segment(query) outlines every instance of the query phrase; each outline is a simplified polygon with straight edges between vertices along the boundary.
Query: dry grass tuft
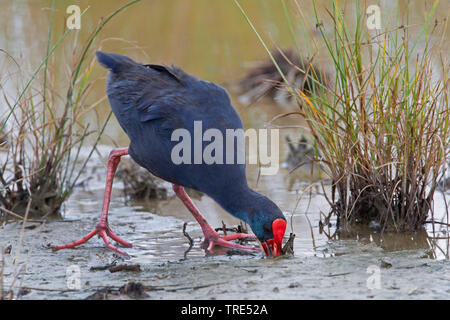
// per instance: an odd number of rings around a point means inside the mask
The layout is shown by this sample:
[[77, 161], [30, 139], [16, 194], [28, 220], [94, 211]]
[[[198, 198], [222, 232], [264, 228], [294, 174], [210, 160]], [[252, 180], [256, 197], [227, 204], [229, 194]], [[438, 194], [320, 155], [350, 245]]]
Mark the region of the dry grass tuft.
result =
[[[0, 79], [1, 103], [5, 105], [7, 114], [0, 124], [0, 139], [4, 141], [2, 147], [4, 151], [0, 156], [0, 214], [19, 218], [23, 216], [30, 201], [29, 216], [42, 218], [57, 215], [63, 202], [67, 199], [90, 158], [111, 115], [107, 119], [97, 130], [92, 130], [83, 121], [85, 115], [103, 100], [88, 104], [87, 99], [90, 94], [93, 82], [91, 75], [95, 62], [93, 44], [99, 33], [109, 20], [124, 9], [138, 0], [134, 0], [124, 5], [98, 23], [83, 46], [73, 45], [72, 51], [65, 40], [71, 30], [66, 30], [52, 46], [51, 39], [52, 23], [55, 3], [53, 0], [49, 26], [47, 53], [40, 65], [29, 80], [23, 81], [25, 73], [13, 57], [3, 51], [0, 58], [7, 69]], [[70, 52], [67, 65], [60, 58], [48, 60], [60, 46], [63, 52]], [[86, 144], [88, 136], [95, 134], [94, 143], [89, 146], [84, 161], [80, 161], [80, 154]], [[65, 83], [61, 83], [61, 75], [57, 72], [65, 68], [70, 71]], [[57, 91], [54, 87], [61, 87], [68, 91], [64, 94]]]

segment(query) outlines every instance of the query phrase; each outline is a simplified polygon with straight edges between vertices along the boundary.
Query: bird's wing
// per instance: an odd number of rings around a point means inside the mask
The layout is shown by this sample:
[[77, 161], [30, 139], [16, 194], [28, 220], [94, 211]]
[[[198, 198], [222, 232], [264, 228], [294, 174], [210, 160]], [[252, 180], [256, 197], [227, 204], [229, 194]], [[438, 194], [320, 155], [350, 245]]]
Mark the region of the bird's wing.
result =
[[151, 127], [158, 131], [165, 136], [170, 136], [175, 129], [182, 128], [186, 128], [193, 120], [192, 116], [196, 114], [196, 106], [187, 98], [174, 93], [170, 90], [163, 90], [158, 94], [152, 92], [142, 96], [136, 105], [139, 120], [144, 127]]
[[178, 114], [188, 111], [189, 107], [193, 105], [193, 102], [189, 100], [189, 96], [186, 92], [186, 79], [187, 75], [182, 70], [175, 67], [171, 67], [162, 65], [149, 64], [142, 66], [150, 70], [142, 75], [135, 75], [133, 80], [136, 85], [134, 88], [129, 86], [129, 90], [137, 92], [132, 94], [133, 98], [133, 105], [137, 111], [138, 119], [142, 122], [147, 122], [157, 120], [161, 120], [167, 126], [171, 121], [176, 120]]
[[145, 122], [160, 120], [160, 126], [166, 129], [186, 128], [192, 126], [193, 121], [198, 120], [202, 120], [207, 127], [209, 123], [213, 127], [218, 126], [219, 130], [222, 126], [229, 128], [241, 127], [240, 120], [231, 104], [229, 96], [225, 89], [213, 83], [201, 80], [187, 74], [175, 67], [171, 67], [155, 65], [150, 65], [151, 68], [161, 73], [160, 78], [148, 82], [148, 89], [143, 91], [136, 104], [140, 121]]
[[163, 73], [170, 77], [179, 83], [181, 83], [183, 78], [181, 72], [180, 74], [180, 70], [174, 67], [170, 67], [162, 65], [151, 64], [147, 64], [143, 66], [149, 68], [150, 68], [161, 73]]

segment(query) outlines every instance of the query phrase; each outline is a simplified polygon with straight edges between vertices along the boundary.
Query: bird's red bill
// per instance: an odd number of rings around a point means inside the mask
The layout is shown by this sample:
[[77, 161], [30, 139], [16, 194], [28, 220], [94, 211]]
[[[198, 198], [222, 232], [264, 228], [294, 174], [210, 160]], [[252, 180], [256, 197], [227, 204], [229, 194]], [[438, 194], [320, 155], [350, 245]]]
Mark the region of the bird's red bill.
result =
[[266, 256], [273, 256], [275, 257], [281, 255], [282, 245], [282, 241], [285, 233], [286, 227], [286, 221], [280, 218], [275, 220], [272, 224], [272, 229], [274, 237], [273, 239], [268, 240], [264, 243], [262, 243], [263, 248], [265, 252]]

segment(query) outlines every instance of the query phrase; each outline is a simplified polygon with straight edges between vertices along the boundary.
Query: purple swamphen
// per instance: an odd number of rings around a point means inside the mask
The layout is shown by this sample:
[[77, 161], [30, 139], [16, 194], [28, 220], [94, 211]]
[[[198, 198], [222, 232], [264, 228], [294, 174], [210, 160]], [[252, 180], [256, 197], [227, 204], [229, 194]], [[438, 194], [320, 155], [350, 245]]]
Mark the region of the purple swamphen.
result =
[[261, 243], [266, 255], [277, 256], [281, 254], [282, 242], [286, 227], [286, 220], [280, 209], [268, 198], [252, 190], [247, 183], [244, 164], [229, 164], [211, 163], [190, 164], [186, 163], [176, 164], [171, 159], [172, 148], [178, 143], [171, 138], [174, 130], [181, 128], [186, 129], [192, 134], [194, 129], [194, 121], [201, 121], [204, 130], [214, 128], [225, 134], [227, 129], [243, 129], [242, 121], [233, 106], [225, 89], [213, 83], [201, 80], [184, 72], [180, 68], [152, 64], [144, 65], [122, 55], [111, 53], [97, 52], [97, 58], [100, 64], [109, 70], [106, 89], [111, 107], [121, 126], [130, 139], [130, 147], [113, 149], [109, 156], [105, 192], [101, 218], [96, 228], [81, 240], [65, 245], [53, 247], [53, 251], [68, 248], [84, 243], [96, 234], [102, 237], [107, 247], [123, 255], [128, 255], [110, 243], [108, 236], [126, 248], [133, 245], [118, 237], [109, 227], [107, 217], [114, 174], [122, 156], [129, 154], [133, 160], [153, 174], [173, 184], [173, 189], [199, 223], [205, 236], [203, 246], [209, 253], [215, 245], [247, 251], [259, 251], [259, 249], [244, 246], [229, 241], [252, 236], [240, 233], [221, 237], [205, 220], [182, 187], [187, 187], [203, 192], [212, 198], [232, 215], [248, 223], [256, 237]]

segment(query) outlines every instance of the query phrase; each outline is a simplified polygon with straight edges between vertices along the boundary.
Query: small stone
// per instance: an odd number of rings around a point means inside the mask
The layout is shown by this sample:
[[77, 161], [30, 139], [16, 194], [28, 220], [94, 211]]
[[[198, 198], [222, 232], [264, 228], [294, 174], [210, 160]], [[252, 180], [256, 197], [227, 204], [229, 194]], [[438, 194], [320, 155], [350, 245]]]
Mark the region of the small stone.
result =
[[292, 282], [294, 283], [290, 283], [288, 287], [289, 288], [293, 288], [302, 287], [302, 285], [298, 282]]
[[274, 293], [278, 293], [279, 292], [279, 288], [278, 287], [274, 287], [273, 290]]
[[392, 267], [392, 263], [389, 259], [385, 258], [381, 258], [380, 261], [380, 267], [387, 269], [391, 268]]
[[119, 289], [120, 294], [124, 294], [132, 298], [137, 299], [148, 297], [148, 296], [145, 292], [145, 287], [142, 283], [136, 282], [128, 282], [128, 283], [121, 287]]
[[413, 289], [408, 292], [408, 295], [419, 295], [424, 293], [426, 292], [422, 289], [417, 287]]
[[4, 250], [4, 254], [10, 254], [12, 249], [12, 245], [10, 243]]
[[419, 258], [424, 259], [433, 259], [434, 254], [433, 250], [429, 249], [428, 250], [424, 250], [424, 251], [419, 257]]
[[21, 288], [20, 287], [18, 294], [20, 296], [24, 296], [30, 293], [31, 291], [27, 289]]

